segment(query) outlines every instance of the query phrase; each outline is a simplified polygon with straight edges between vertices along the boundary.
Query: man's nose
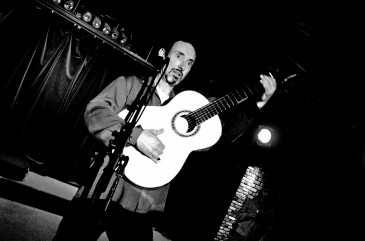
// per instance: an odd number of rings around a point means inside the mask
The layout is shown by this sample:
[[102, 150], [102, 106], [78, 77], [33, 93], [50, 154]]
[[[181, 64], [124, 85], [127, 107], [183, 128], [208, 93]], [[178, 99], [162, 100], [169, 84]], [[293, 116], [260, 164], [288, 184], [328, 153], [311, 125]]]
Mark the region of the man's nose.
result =
[[186, 68], [186, 62], [185, 61], [181, 61], [179, 65], [179, 67], [183, 72]]

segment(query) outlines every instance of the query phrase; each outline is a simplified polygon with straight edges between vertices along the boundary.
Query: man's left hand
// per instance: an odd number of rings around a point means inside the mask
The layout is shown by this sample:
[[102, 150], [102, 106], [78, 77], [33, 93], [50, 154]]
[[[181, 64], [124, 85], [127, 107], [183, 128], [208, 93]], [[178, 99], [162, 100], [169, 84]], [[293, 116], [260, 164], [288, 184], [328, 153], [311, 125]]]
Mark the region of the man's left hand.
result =
[[265, 91], [263, 95], [262, 96], [261, 101], [257, 102], [257, 106], [261, 109], [268, 101], [272, 96], [276, 90], [277, 86], [275, 78], [265, 75], [260, 75], [260, 82], [263, 86]]

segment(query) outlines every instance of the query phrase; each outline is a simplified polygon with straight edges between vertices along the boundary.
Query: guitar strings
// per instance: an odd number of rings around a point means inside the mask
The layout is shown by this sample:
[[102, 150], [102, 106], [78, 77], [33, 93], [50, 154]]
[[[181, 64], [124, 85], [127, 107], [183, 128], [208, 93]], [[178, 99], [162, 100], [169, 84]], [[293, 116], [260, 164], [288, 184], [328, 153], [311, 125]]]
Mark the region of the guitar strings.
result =
[[[195, 126], [226, 110], [248, 98], [247, 92], [241, 89], [245, 97], [240, 94], [239, 90], [235, 90], [235, 91], [224, 96], [214, 101], [209, 104], [198, 109], [188, 115], [190, 118], [187, 119], [189, 127], [193, 125]], [[261, 91], [254, 85], [252, 87], [246, 86], [250, 95], [253, 96]]]
[[[197, 124], [199, 124], [203, 122], [217, 114], [221, 113], [232, 106], [228, 103], [231, 102], [234, 106], [233, 100], [228, 96], [233, 95], [235, 100], [236, 98], [233, 93], [231, 93], [214, 101], [206, 106], [200, 108], [193, 112], [192, 112], [191, 116], [193, 116], [196, 120]], [[240, 94], [236, 91], [238, 95], [242, 98]]]
[[[239, 102], [234, 92], [233, 92], [212, 102], [206, 106], [200, 108], [190, 114], [196, 121], [196, 124], [199, 124], [216, 115], [230, 108]], [[242, 101], [243, 97], [239, 94], [238, 90], [234, 91], [238, 93], [236, 93], [241, 99]], [[236, 103], [234, 101], [235, 99]]]

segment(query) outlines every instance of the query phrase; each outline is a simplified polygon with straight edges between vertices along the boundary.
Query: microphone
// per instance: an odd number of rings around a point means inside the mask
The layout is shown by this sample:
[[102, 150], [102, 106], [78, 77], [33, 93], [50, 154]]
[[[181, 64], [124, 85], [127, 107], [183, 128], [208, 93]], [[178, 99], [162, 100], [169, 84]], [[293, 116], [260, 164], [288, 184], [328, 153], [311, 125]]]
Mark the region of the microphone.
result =
[[[165, 57], [165, 59], [164, 57], [160, 63], [159, 67], [159, 71], [162, 71], [166, 64], [167, 66], [170, 60], [170, 58], [169, 57]], [[167, 67], [166, 65], [166, 68], [163, 70], [165, 71]]]
[[166, 56], [161, 62], [161, 63], [162, 68], [164, 65], [169, 63], [170, 59], [170, 58]]

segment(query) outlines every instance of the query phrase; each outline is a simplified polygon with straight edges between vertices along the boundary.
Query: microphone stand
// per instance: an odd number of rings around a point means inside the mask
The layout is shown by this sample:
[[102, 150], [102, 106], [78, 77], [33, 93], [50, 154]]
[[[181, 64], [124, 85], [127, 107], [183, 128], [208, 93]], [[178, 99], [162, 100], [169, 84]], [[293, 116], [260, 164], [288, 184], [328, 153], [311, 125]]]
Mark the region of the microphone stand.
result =
[[97, 233], [102, 230], [102, 222], [116, 189], [120, 179], [124, 176], [124, 170], [129, 160], [128, 156], [123, 155], [123, 150], [132, 132], [144, 110], [151, 98], [158, 84], [166, 71], [168, 64], [164, 64], [157, 72], [157, 75], [161, 73], [156, 85], [154, 82], [155, 78], [153, 78], [149, 81], [144, 82], [134, 102], [128, 109], [129, 111], [125, 119], [125, 124], [121, 127], [120, 131], [113, 131], [114, 140], [110, 140], [109, 145], [103, 156], [109, 155], [109, 162], [103, 170], [103, 172], [95, 187], [95, 189], [91, 197], [91, 203], [89, 207], [91, 209], [95, 209], [96, 207], [95, 201], [100, 199], [101, 195], [105, 192], [115, 172], [116, 177], [106, 198], [101, 215], [97, 220]]

